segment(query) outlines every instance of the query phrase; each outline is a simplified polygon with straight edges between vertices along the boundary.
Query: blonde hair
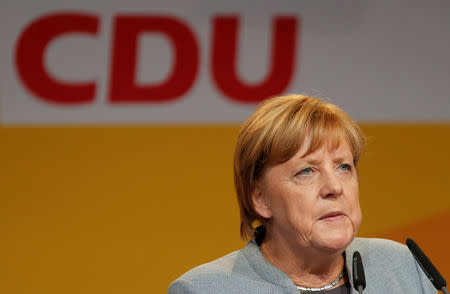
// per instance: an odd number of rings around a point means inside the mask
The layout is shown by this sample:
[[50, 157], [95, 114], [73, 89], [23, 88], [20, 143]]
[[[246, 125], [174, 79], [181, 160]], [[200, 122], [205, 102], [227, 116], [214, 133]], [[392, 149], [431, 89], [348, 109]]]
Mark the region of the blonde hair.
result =
[[355, 165], [363, 150], [365, 142], [364, 135], [355, 121], [336, 105], [324, 102], [319, 99], [303, 95], [286, 95], [272, 98], [264, 101], [248, 119], [243, 124], [239, 134], [234, 153], [234, 180], [240, 211], [240, 232], [243, 239], [254, 238], [255, 230], [253, 225], [255, 221], [264, 224], [266, 220], [257, 213], [254, 209], [251, 195], [255, 187], [256, 182], [264, 171], [268, 164], [283, 162], [291, 158], [301, 147], [307, 137], [309, 146], [306, 154], [313, 152], [331, 139], [332, 148], [337, 148], [343, 139], [347, 140], [353, 155]]

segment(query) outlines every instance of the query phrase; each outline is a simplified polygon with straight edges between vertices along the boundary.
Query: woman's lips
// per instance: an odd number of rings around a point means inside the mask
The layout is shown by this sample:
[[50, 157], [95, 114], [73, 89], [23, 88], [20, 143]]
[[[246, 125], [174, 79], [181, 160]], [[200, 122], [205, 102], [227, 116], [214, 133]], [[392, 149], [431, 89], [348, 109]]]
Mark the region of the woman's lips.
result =
[[345, 214], [341, 212], [337, 211], [335, 212], [331, 212], [326, 214], [320, 218], [320, 220], [329, 221], [331, 222], [340, 220], [341, 219], [346, 216], [345, 215]]

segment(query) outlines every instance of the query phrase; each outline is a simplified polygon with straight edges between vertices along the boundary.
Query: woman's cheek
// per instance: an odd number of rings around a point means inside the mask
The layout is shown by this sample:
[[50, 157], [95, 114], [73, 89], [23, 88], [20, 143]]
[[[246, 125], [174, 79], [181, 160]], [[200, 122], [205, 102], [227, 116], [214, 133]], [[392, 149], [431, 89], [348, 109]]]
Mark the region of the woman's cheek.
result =
[[362, 220], [362, 214], [360, 209], [358, 205], [358, 207], [359, 208], [355, 209], [353, 220], [352, 220], [354, 228], [355, 233], [357, 232], [361, 224]]

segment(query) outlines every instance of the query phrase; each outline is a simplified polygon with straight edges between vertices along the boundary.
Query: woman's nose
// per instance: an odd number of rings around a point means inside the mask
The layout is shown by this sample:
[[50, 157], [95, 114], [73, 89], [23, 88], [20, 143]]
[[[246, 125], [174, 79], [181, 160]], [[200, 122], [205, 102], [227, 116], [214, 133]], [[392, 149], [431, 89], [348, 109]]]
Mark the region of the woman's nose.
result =
[[343, 192], [343, 187], [341, 181], [338, 176], [334, 171], [329, 171], [322, 174], [321, 191], [320, 195], [323, 198], [339, 197]]

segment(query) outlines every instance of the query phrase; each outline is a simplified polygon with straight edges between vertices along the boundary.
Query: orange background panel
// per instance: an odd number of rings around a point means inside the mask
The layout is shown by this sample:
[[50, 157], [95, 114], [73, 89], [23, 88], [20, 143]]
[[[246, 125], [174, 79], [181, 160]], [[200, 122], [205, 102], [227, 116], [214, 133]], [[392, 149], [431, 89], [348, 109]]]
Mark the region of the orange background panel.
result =
[[448, 210], [443, 213], [429, 217], [425, 219], [403, 226], [391, 231], [380, 235], [380, 237], [391, 239], [399, 242], [403, 242], [409, 237], [418, 243], [418, 245], [431, 261], [443, 276], [447, 279], [450, 277], [450, 255], [448, 254], [449, 240], [448, 234], [450, 222], [450, 210]]
[[[221, 126], [119, 127], [32, 127], [0, 128], [0, 234], [0, 293], [164, 293], [172, 280], [193, 266], [216, 258], [243, 246], [244, 242], [239, 239], [239, 215], [233, 187], [232, 160], [234, 146], [239, 126]], [[417, 125], [368, 124], [362, 126], [368, 138], [368, 147], [359, 165], [361, 203], [363, 211], [363, 222], [359, 235], [367, 237], [387, 237], [403, 242], [406, 235], [415, 239], [448, 279], [450, 275], [448, 257], [443, 248], [448, 239], [450, 199], [448, 192], [450, 157], [450, 125]], [[432, 233], [431, 226], [440, 232]]]

